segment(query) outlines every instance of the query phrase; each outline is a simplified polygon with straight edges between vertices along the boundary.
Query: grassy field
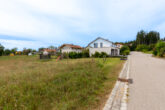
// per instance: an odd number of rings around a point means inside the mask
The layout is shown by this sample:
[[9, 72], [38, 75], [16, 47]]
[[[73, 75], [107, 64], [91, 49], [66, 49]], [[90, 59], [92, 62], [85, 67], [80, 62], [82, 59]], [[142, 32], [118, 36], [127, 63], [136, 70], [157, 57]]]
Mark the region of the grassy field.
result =
[[113, 87], [120, 71], [122, 67], [123, 63], [119, 58], [108, 58], [104, 63], [103, 59], [84, 59], [66, 60], [62, 60], [57, 62], [55, 59], [51, 60], [40, 60], [35, 56], [17, 56], [11, 57], [0, 57], [0, 110], [99, 110], [104, 104], [107, 98], [107, 94], [109, 94]]

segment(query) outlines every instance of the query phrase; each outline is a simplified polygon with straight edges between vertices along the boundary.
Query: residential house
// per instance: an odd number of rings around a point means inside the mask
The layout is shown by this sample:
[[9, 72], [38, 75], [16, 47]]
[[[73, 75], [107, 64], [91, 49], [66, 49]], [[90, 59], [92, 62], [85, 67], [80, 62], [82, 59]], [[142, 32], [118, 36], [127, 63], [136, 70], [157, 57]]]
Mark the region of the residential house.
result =
[[83, 47], [82, 49], [82, 47], [78, 45], [68, 44], [64, 44], [60, 47], [61, 53], [63, 53], [76, 52], [78, 52], [76, 53], [82, 52]]
[[47, 54], [55, 55], [57, 51], [57, 49], [53, 49], [45, 48], [47, 49], [43, 49], [43, 52], [47, 53], [45, 52], [49, 53]]
[[116, 43], [117, 47], [121, 49], [123, 45], [124, 44], [119, 43]]
[[94, 53], [95, 55], [95, 52], [101, 52], [99, 53], [104, 52], [106, 53], [110, 56], [116, 56], [120, 55], [120, 48], [116, 46], [117, 45], [112, 42], [106, 39], [99, 37], [98, 38], [91, 42], [90, 42], [86, 48], [90, 49], [89, 50], [89, 53], [91, 57]]

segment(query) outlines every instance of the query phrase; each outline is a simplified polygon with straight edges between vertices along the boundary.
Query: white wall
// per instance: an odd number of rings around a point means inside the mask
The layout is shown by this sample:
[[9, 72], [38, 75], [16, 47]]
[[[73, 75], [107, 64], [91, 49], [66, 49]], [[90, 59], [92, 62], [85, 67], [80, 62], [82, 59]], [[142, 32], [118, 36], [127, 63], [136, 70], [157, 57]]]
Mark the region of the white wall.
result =
[[66, 46], [62, 48], [61, 51], [63, 53], [76, 52], [78, 53], [81, 52], [83, 51], [80, 49], [73, 49], [67, 46]]
[[120, 55], [120, 49], [112, 47], [105, 47], [103, 48], [89, 48], [89, 51], [90, 57], [94, 54], [96, 53], [94, 52], [100, 52], [98, 53], [104, 52], [108, 54], [110, 57], [112, 53], [111, 52], [112, 49], [116, 49], [117, 51], [117, 56]]
[[97, 40], [91, 44], [89, 45], [94, 48], [94, 43], [98, 43], [98, 48], [100, 48], [100, 43], [103, 43], [103, 47], [112, 47], [112, 43], [104, 40], [103, 39], [99, 39]]
[[94, 53], [95, 55], [95, 52], [100, 52], [98, 53], [104, 52], [108, 54], [109, 55], [111, 55], [111, 47], [107, 48], [89, 48], [89, 52], [91, 57]]

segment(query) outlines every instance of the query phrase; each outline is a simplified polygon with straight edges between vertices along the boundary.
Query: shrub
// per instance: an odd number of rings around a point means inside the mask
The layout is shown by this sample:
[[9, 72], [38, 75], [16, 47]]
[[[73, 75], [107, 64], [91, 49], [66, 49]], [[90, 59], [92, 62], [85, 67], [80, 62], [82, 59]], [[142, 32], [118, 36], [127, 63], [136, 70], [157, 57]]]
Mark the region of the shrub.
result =
[[108, 54], [104, 52], [101, 52], [99, 57], [101, 58], [106, 57], [108, 57]]
[[155, 49], [156, 52], [158, 52], [153, 55], [159, 55], [157, 56], [163, 57], [165, 53], [165, 42], [161, 41], [157, 43]]
[[155, 47], [153, 50], [153, 54], [156, 56], [157, 55], [157, 51]]
[[123, 46], [122, 47], [120, 50], [121, 55], [129, 55], [130, 51], [129, 47], [125, 45]]
[[136, 51], [144, 51], [142, 52], [147, 51], [149, 50], [149, 47], [146, 45], [138, 45], [136, 49]]
[[155, 44], [151, 44], [148, 46], [148, 50], [151, 51], [155, 48]]
[[100, 57], [100, 53], [96, 51], [95, 54], [92, 55], [92, 57], [99, 58]]
[[64, 58], [69, 58], [69, 54], [67, 53], [63, 53], [62, 56]]
[[84, 49], [82, 52], [82, 57], [84, 58], [88, 58], [89, 56], [89, 49]]
[[130, 54], [130, 50], [125, 50], [123, 53], [123, 55], [129, 55]]

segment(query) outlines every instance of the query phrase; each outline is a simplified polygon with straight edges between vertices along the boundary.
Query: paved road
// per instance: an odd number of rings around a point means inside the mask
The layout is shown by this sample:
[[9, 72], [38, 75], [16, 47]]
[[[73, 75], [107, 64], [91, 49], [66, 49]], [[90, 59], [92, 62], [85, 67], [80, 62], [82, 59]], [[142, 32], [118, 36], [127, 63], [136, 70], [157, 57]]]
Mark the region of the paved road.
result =
[[133, 80], [133, 84], [130, 84], [129, 95], [128, 110], [165, 110], [165, 60], [151, 57], [151, 55], [147, 54], [140, 53], [136, 52], [132, 52], [130, 58], [130, 78], [134, 79]]

